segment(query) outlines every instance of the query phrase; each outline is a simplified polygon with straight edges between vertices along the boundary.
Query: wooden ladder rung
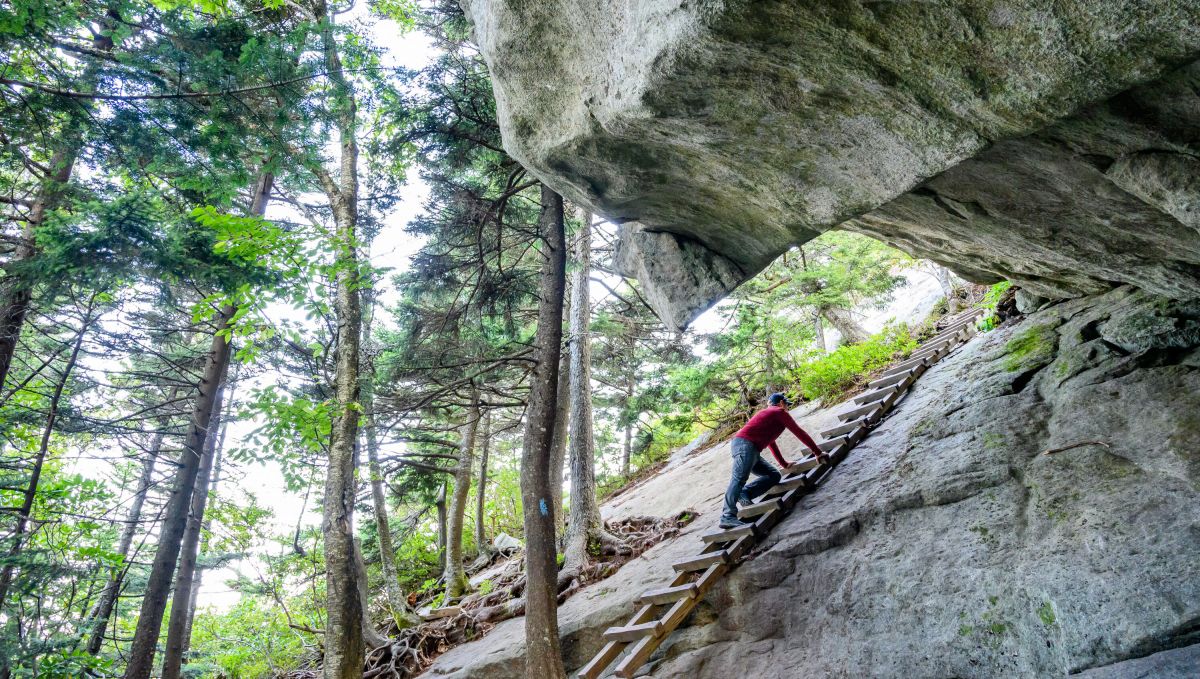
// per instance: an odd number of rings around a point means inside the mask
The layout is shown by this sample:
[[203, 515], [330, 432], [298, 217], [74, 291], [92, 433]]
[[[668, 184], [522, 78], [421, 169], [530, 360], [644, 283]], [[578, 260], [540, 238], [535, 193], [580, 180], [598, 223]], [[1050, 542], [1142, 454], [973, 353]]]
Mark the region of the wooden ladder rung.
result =
[[923, 367], [919, 365], [887, 377], [882, 377], [868, 383], [867, 389], [878, 389], [893, 385], [906, 379], [910, 373]]
[[678, 601], [661, 617], [662, 629], [658, 635], [645, 638], [637, 642], [615, 670], [616, 675], [623, 678], [632, 678], [667, 636], [683, 622], [702, 598], [720, 578], [730, 569], [728, 565], [718, 564], [711, 567], [697, 580], [698, 592], [695, 597]]
[[[616, 676], [626, 679], [632, 678], [640, 667], [645, 663], [657, 648], [678, 623], [654, 636], [644, 637], [634, 644], [627, 655], [618, 665], [615, 671]], [[699, 600], [694, 598], [681, 600], [675, 603], [664, 616], [664, 620], [669, 619], [681, 621], [695, 606]]]
[[458, 606], [448, 606], [446, 607], [438, 608], [427, 611], [421, 616], [426, 620], [433, 620], [456, 616], [462, 613], [462, 608]]
[[846, 422], [859, 419], [872, 417], [879, 407], [879, 403], [872, 403], [867, 405], [857, 407], [838, 414], [839, 420]]
[[779, 506], [771, 509], [761, 515], [755, 520], [754, 524], [759, 535], [765, 536], [771, 529], [783, 519], [786, 514], [786, 510], [782, 505], [781, 498], [778, 498], [773, 501], [778, 502]]
[[910, 358], [941, 350], [954, 345], [964, 340], [968, 334], [968, 328], [959, 328], [949, 332], [945, 333], [937, 338], [924, 343], [914, 352]]
[[[848, 445], [847, 448], [855, 446], [868, 435], [868, 431], [866, 427], [861, 427], [849, 433], [846, 437]], [[886, 400], [884, 403], [880, 404], [886, 407], [890, 405]], [[879, 416], [883, 414], [882, 411], [876, 414]], [[898, 396], [892, 398], [893, 403]]]
[[784, 495], [779, 498], [784, 505], [785, 510], [790, 511], [808, 491], [807, 488], [797, 488], [786, 492]]
[[694, 583], [687, 583], [687, 584], [647, 591], [638, 598], [637, 603], [645, 605], [650, 604], [654, 604], [658, 605], [671, 603], [683, 598], [689, 598], [695, 594], [697, 588]]
[[814, 456], [810, 456], [801, 460], [792, 463], [782, 470], [782, 478], [787, 479], [800, 475], [819, 464], [818, 459]]
[[824, 481], [828, 479], [829, 473], [832, 469], [832, 465], [822, 465], [809, 474], [809, 482], [812, 487], [815, 488], [821, 485]]
[[911, 370], [912, 367], [926, 362], [925, 357], [911, 358], [910, 358], [900, 363], [895, 365], [888, 369], [882, 375], [886, 377]]
[[628, 642], [635, 641], [647, 636], [652, 636], [658, 634], [661, 630], [662, 626], [660, 620], [653, 620], [648, 622], [620, 627], [610, 627], [603, 634], [603, 638], [608, 641], [621, 641]]
[[704, 570], [715, 564], [728, 564], [730, 559], [728, 550], [720, 550], [713, 552], [699, 555], [695, 557], [676, 562], [672, 564], [672, 568], [678, 572], [691, 572]]
[[[598, 679], [604, 671], [627, 647], [628, 641], [608, 641], [591, 661], [578, 671], [577, 678], [582, 679]], [[648, 605], [643, 607], [627, 622], [626, 627], [653, 621], [654, 619], [653, 613], [656, 606]]]
[[961, 330], [967, 327], [972, 327], [974, 322], [974, 318], [965, 318], [963, 319], [956, 319], [940, 330], [931, 340], [939, 339], [947, 335]]
[[739, 510], [738, 517], [743, 519], [761, 515], [774, 509], [779, 509], [783, 507], [778, 500], [768, 500], [749, 505]]
[[972, 326], [965, 324], [958, 324], [949, 328], [930, 338], [921, 344], [919, 348], [933, 346], [934, 344], [949, 340], [953, 340], [959, 337], [964, 333], [970, 330]]
[[781, 481], [790, 481], [803, 475], [820, 463], [815, 456], [809, 456], [800, 461], [789, 464], [780, 477]]
[[849, 438], [844, 437], [840, 437], [823, 441], [818, 444], [819, 449], [824, 452], [831, 451], [847, 443]]
[[[746, 536], [735, 541], [727, 550], [729, 557], [730, 567], [750, 550], [754, 544], [755, 540], [755, 536]], [[701, 588], [701, 596], [705, 590], [703, 586]]]
[[927, 365], [931, 365], [939, 360], [948, 353], [953, 347], [953, 345], [945, 345], [927, 350], [923, 350], [918, 354], [914, 354], [925, 361]]
[[619, 641], [607, 641], [600, 651], [582, 668], [576, 674], [577, 679], [598, 679], [609, 664], [619, 656], [628, 643]]
[[853, 401], [858, 404], [863, 405], [875, 402], [884, 399], [893, 393], [899, 388], [899, 384], [904, 384], [902, 379], [898, 384], [864, 393], [854, 397]]
[[755, 535], [755, 530], [752, 523], [732, 529], [724, 529], [708, 533], [701, 536], [702, 541], [706, 543], [719, 543], [732, 542], [743, 537]]
[[948, 345], [954, 343], [957, 339], [961, 330], [951, 335], [948, 335], [942, 338], [924, 343], [911, 354], [909, 358], [917, 358], [934, 352], [943, 348]]
[[851, 432], [858, 428], [867, 426], [868, 422], [867, 418], [859, 418], [861, 419], [851, 421], [830, 429], [821, 432], [821, 435], [828, 438], [842, 436]]
[[764, 498], [769, 499], [798, 488], [802, 488], [806, 487], [808, 480], [805, 475], [797, 475], [783, 481], [769, 489], [764, 495]]

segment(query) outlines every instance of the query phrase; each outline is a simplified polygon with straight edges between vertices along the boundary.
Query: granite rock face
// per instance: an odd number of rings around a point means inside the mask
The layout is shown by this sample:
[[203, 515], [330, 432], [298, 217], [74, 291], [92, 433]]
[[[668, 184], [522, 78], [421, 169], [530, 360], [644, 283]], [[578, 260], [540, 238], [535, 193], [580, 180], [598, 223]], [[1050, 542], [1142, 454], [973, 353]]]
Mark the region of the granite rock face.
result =
[[976, 282], [1016, 281], [1029, 292], [1056, 299], [1097, 292], [1117, 284], [1131, 284], [1159, 294], [1179, 298], [1200, 295], [1200, 67], [1199, 62], [1175, 72], [1152, 85], [1136, 88], [1026, 137], [1001, 141], [875, 210], [845, 223], [843, 227], [877, 237], [909, 252], [939, 261]]
[[[1100, 295], [1059, 303], [972, 340], [926, 373], [896, 409], [746, 562], [724, 579], [652, 659], [653, 677], [681, 679], [831, 677], [1051, 677], [1079, 673], [1088, 677], [1192, 677], [1200, 657], [1200, 314], [1200, 300], [1174, 301], [1126, 286]], [[727, 449], [718, 447], [668, 469], [605, 510], [608, 516], [698, 508], [702, 516], [685, 534], [657, 546], [613, 576], [567, 601], [561, 610], [568, 669], [577, 669], [599, 649], [604, 626], [624, 623], [639, 592], [661, 586], [673, 562], [700, 549], [699, 533], [712, 528], [729, 466]], [[430, 677], [521, 677], [521, 619], [506, 622], [481, 641], [454, 649], [431, 667]], [[802, 414], [801, 425], [816, 431], [833, 422], [830, 410]], [[784, 454], [796, 455], [789, 435]]]
[[792, 676], [847, 677], [1049, 677], [1085, 672], [1085, 676], [1196, 676], [1197, 650], [1178, 650], [1200, 643], [1200, 331], [1200, 302], [1171, 302], [1126, 287], [1102, 296], [1062, 303], [974, 341], [923, 377], [895, 414], [862, 443], [820, 492], [808, 497], [756, 558], [744, 564], [709, 596], [710, 618], [677, 635], [661, 650], [655, 677]]
[[[1093, 292], [1125, 281], [1168, 296], [1200, 292], [1194, 244], [1161, 263], [1154, 259], [1181, 237], [1197, 241], [1195, 159], [1200, 102], [1189, 82], [1175, 81], [1164, 100], [1120, 104], [1101, 122], [1089, 110], [1134, 87], [1149, 86], [1200, 57], [1200, 4], [1189, 2], [1130, 3], [1111, 0], [996, 2], [749, 2], [745, 0], [462, 0], [493, 78], [506, 150], [567, 198], [619, 222], [636, 222], [630, 233], [656, 233], [689, 254], [661, 267], [626, 261], [656, 301], [663, 318], [686, 321], [790, 247], [836, 225], [885, 207], [856, 227], [948, 264], [975, 281], [1006, 277], [1057, 297]], [[938, 176], [983, 153], [982, 166], [948, 177]], [[1039, 187], [1046, 189], [1028, 209], [1008, 203]], [[999, 185], [961, 191], [958, 183], [982, 176]], [[1059, 135], [1026, 137], [1058, 124], [1074, 125]], [[917, 188], [913, 204], [892, 202]]]

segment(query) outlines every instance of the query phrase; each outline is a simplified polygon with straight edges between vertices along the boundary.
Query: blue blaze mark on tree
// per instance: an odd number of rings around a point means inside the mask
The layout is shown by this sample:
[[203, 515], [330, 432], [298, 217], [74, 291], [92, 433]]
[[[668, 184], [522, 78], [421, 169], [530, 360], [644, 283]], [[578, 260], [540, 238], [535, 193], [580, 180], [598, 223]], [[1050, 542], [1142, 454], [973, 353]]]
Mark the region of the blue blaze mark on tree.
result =
[[548, 515], [548, 506], [546, 500], [543, 498], [539, 500], [539, 505], [540, 511], [543, 516]]

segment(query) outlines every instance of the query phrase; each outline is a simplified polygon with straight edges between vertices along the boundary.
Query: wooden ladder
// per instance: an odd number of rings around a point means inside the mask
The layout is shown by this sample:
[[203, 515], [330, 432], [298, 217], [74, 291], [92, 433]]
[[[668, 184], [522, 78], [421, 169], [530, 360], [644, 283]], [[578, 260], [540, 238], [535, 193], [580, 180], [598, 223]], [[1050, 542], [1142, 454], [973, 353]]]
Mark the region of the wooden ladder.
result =
[[624, 626], [608, 628], [604, 633], [605, 645], [576, 675], [581, 679], [598, 679], [615, 659], [625, 654], [615, 669], [615, 676], [630, 679], [703, 599], [719, 579], [735, 568], [745, 555], [791, 512], [802, 497], [816, 489], [880, 419], [889, 412], [923, 372], [972, 336], [980, 310], [976, 309], [955, 316], [944, 330], [924, 343], [905, 361], [889, 368], [882, 376], [868, 385], [868, 391], [854, 398], [849, 408], [838, 414], [841, 425], [822, 432], [823, 441], [818, 446], [830, 456], [827, 464], [819, 464], [814, 456], [794, 463], [783, 471], [780, 483], [768, 490], [759, 502], [739, 509], [739, 518], [753, 522], [733, 529], [711, 532], [700, 537], [705, 547], [695, 556], [672, 564], [675, 575], [666, 587], [645, 592], [637, 600], [638, 610]]

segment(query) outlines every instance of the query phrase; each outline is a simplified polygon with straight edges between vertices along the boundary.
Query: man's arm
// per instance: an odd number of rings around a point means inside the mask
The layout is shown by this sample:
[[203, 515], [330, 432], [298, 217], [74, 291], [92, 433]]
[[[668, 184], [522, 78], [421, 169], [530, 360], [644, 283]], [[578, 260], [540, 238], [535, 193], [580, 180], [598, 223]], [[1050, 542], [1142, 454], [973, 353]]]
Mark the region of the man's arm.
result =
[[786, 410], [782, 410], [782, 415], [786, 427], [806, 446], [810, 449], [813, 454], [819, 457], [824, 455], [814, 440], [800, 427]]
[[785, 460], [775, 442], [773, 441], [768, 444], [769, 449], [780, 467], [785, 469], [790, 465]]

